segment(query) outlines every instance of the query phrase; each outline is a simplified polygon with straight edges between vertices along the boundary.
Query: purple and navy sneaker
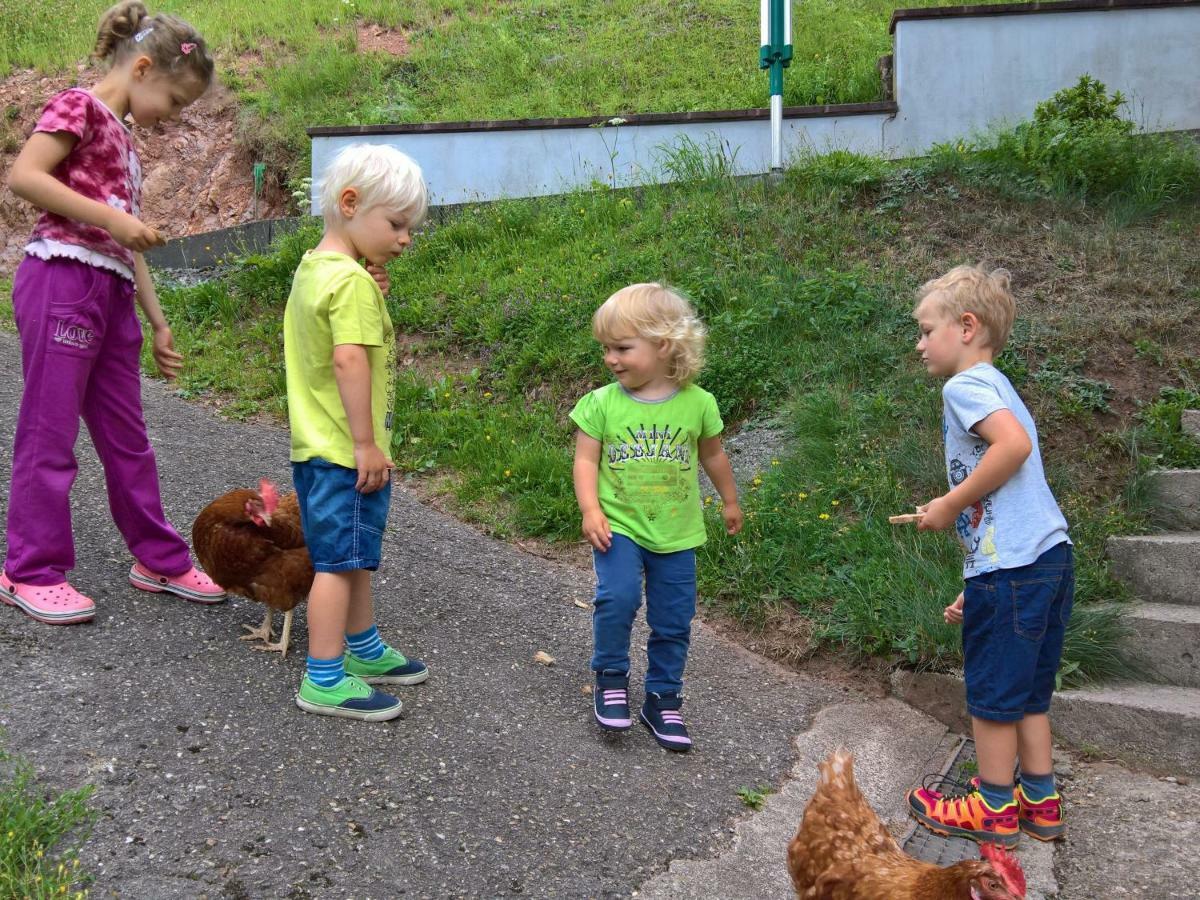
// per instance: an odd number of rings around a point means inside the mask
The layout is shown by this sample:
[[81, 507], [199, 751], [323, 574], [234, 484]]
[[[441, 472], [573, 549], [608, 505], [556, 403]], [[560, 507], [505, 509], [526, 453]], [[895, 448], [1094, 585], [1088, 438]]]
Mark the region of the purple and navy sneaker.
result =
[[692, 743], [680, 712], [683, 700], [677, 693], [667, 693], [659, 694], [647, 692], [639, 717], [640, 722], [652, 731], [657, 742], [663, 748], [676, 752], [686, 752], [691, 749]]
[[594, 692], [594, 718], [601, 728], [608, 731], [628, 731], [632, 725], [628, 700], [628, 675], [610, 670], [606, 670], [597, 674]]

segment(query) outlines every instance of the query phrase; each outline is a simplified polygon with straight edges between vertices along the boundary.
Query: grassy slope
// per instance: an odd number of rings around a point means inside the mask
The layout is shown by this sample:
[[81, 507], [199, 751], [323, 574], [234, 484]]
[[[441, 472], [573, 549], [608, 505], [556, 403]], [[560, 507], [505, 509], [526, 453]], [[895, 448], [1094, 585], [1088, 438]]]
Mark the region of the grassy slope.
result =
[[[1182, 406], [1200, 401], [1193, 348], [1200, 339], [1200, 268], [1192, 248], [1198, 213], [1185, 205], [1152, 220], [1119, 227], [1087, 206], [1012, 199], [934, 171], [928, 163], [901, 165], [838, 155], [796, 167], [778, 189], [712, 176], [684, 187], [598, 193], [472, 209], [432, 227], [393, 268], [392, 315], [405, 340], [394, 457], [408, 474], [435, 474], [459, 511], [500, 533], [577, 539], [566, 411], [580, 392], [606, 379], [587, 325], [594, 306], [615, 287], [634, 280], [665, 277], [691, 294], [711, 328], [712, 357], [700, 382], [715, 393], [729, 422], [779, 412], [792, 431], [788, 449], [748, 493], [748, 529], [738, 538], [714, 537], [701, 559], [704, 595], [713, 608], [754, 630], [799, 611], [814, 642], [926, 665], [950, 665], [958, 658], [957, 634], [940, 623], [940, 607], [957, 592], [959, 551], [950, 539], [891, 528], [885, 517], [941, 490], [938, 391], [914, 362], [910, 292], [920, 281], [964, 260], [987, 257], [1016, 271], [1022, 318], [1001, 364], [1029, 400], [1041, 429], [1050, 477], [1072, 524], [1081, 557], [1079, 607], [1067, 659], [1090, 678], [1116, 670], [1117, 624], [1098, 605], [1121, 596], [1102, 563], [1104, 538], [1145, 525], [1125, 488], [1138, 470], [1137, 451], [1177, 464], [1200, 463], [1200, 450], [1174, 436]], [[163, 293], [191, 366], [181, 390], [226, 401], [234, 414], [283, 411], [279, 316], [298, 255], [318, 236], [315, 228], [286, 239], [278, 252], [245, 261], [223, 282]]]

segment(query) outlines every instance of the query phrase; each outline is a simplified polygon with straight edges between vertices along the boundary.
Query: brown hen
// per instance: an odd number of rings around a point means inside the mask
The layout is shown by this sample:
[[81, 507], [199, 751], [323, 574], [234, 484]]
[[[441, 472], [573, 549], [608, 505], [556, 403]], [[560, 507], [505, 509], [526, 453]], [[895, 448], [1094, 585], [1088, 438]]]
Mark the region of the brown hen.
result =
[[787, 852], [788, 867], [797, 896], [803, 900], [1024, 900], [1026, 879], [1016, 858], [994, 844], [981, 847], [985, 859], [963, 861], [944, 868], [906, 856], [866, 801], [854, 780], [852, 754], [838, 750], [819, 766], [820, 780]]
[[[222, 495], [203, 509], [193, 524], [192, 538], [195, 554], [208, 575], [228, 592], [244, 596], [267, 605], [266, 615], [260, 627], [243, 626], [249, 633], [241, 639], [262, 641], [253, 649], [287, 652], [294, 608], [306, 599], [314, 578], [314, 570], [302, 533], [297, 497], [293, 492], [280, 499], [274, 484], [264, 479], [257, 490], [237, 489]], [[284, 621], [279, 642], [272, 642], [273, 610], [285, 612]]]

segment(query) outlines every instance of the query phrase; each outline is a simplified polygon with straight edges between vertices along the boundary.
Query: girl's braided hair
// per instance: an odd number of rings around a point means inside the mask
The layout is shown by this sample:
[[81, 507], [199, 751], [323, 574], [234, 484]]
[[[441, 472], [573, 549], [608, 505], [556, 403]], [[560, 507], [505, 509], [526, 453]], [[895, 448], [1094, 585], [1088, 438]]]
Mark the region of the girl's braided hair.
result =
[[93, 55], [99, 60], [118, 63], [134, 55], [144, 55], [150, 58], [156, 68], [171, 76], [186, 75], [196, 79], [206, 86], [212, 82], [214, 64], [203, 38], [189, 23], [175, 16], [161, 13], [151, 16], [141, 0], [125, 0], [109, 8], [101, 17]]

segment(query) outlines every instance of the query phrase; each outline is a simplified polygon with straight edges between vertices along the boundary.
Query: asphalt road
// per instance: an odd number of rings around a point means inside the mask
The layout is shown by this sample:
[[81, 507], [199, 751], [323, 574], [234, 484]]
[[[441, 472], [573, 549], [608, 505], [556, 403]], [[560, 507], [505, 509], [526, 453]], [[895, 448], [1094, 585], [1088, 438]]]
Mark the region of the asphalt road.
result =
[[[792, 740], [826, 704], [849, 698], [845, 690], [782, 669], [699, 627], [694, 636], [684, 706], [697, 748], [683, 757], [660, 750], [642, 728], [616, 738], [601, 736], [588, 717], [590, 614], [573, 603], [590, 596], [590, 576], [490, 539], [395, 490], [382, 568], [376, 578], [378, 619], [385, 638], [429, 663], [433, 674], [425, 685], [399, 689], [406, 711], [395, 723], [361, 723], [302, 714], [292, 702], [303, 668], [306, 631], [299, 614], [288, 659], [252, 651], [237, 639], [243, 625], [258, 622], [262, 608], [241, 598], [211, 609], [135, 590], [125, 580], [131, 559], [109, 516], [100, 466], [84, 437], [74, 503], [77, 563], [72, 582], [97, 600], [94, 624], [50, 628], [0, 606], [0, 720], [8, 747], [31, 761], [49, 785], [62, 788], [94, 783], [100, 818], [81, 860], [96, 876], [93, 897], [627, 897], [678, 859], [711, 857], [730, 842], [735, 820], [746, 812], [737, 790], [782, 783], [796, 758]], [[289, 484], [285, 431], [229, 422], [177, 398], [160, 382], [146, 382], [143, 399], [169, 517], [186, 534], [197, 511], [219, 493], [267, 476]], [[6, 505], [12, 431], [20, 396], [19, 353], [15, 336], [0, 333], [0, 480]], [[549, 668], [531, 661], [539, 649], [557, 659]]]

